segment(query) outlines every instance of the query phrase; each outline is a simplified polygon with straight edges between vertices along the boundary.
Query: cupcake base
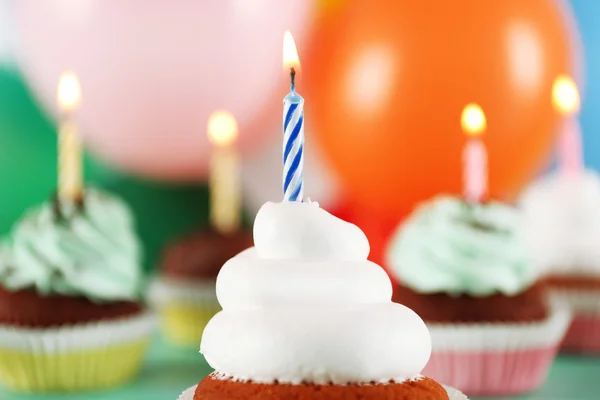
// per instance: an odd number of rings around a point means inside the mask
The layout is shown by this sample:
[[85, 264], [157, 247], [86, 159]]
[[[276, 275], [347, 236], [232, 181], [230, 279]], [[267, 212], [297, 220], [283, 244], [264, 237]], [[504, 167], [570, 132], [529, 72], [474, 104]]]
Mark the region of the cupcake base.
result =
[[155, 321], [153, 314], [143, 312], [138, 315], [114, 320], [45, 329], [19, 327], [0, 324], [0, 383], [14, 391], [35, 393], [88, 391], [114, 387], [124, 383], [134, 376], [139, 369], [145, 351], [149, 344]]
[[148, 340], [137, 340], [126, 344], [111, 346], [102, 349], [73, 351], [62, 354], [38, 354], [4, 349], [0, 350], [0, 380], [4, 386], [13, 391], [38, 393], [84, 391], [115, 387], [131, 379], [138, 371], [140, 362], [149, 342]]
[[560, 286], [555, 280], [550, 289], [552, 297], [558, 301], [562, 301], [568, 304], [573, 313], [573, 319], [568, 331], [561, 345], [561, 350], [573, 353], [595, 355], [600, 355], [600, 285], [593, 286], [588, 282], [587, 286], [564, 285], [568, 281], [563, 280]]
[[561, 345], [561, 350], [563, 351], [600, 356], [600, 315], [596, 316], [576, 315], [573, 320], [565, 337]]
[[106, 303], [96, 303], [84, 297], [56, 295], [41, 295], [34, 290], [27, 290], [10, 291], [0, 286], [0, 324], [25, 327], [47, 328], [121, 318], [138, 315], [142, 312], [142, 308], [138, 303], [130, 301], [121, 301]]
[[222, 309], [216, 300], [214, 303], [207, 302], [204, 304], [191, 305], [174, 303], [166, 305], [160, 309], [161, 323], [161, 331], [165, 339], [170, 343], [177, 346], [186, 347], [197, 347], [201, 340], [204, 329], [212, 317]]
[[307, 384], [297, 385], [276, 383], [272, 384], [263, 384], [216, 378], [213, 373], [200, 382], [200, 384], [188, 389], [180, 396], [179, 400], [269, 400], [301, 400], [305, 399], [320, 400], [342, 399], [347, 400], [375, 400], [391, 398], [398, 400], [434, 400], [438, 399], [449, 400], [467, 400], [465, 396], [454, 389], [444, 387], [431, 379], [425, 377], [401, 383], [354, 385], [311, 385]]
[[453, 323], [459, 321], [463, 323], [516, 322], [542, 321], [548, 317], [545, 285], [537, 283], [524, 291], [514, 296], [498, 294], [482, 297], [476, 297], [467, 295], [455, 296], [443, 293], [422, 294], [400, 284], [394, 287], [393, 301], [406, 306], [414, 311], [425, 321], [439, 323]]
[[427, 323], [432, 337], [432, 355], [423, 373], [439, 381], [447, 383], [471, 395], [494, 396], [514, 395], [533, 391], [543, 383], [571, 320], [571, 315], [566, 304], [558, 301], [550, 301], [549, 316], [543, 321], [525, 323], [483, 323], [461, 324]]
[[170, 343], [177, 346], [195, 348], [199, 345], [205, 326], [213, 316], [221, 310], [216, 295], [215, 288], [216, 282], [209, 280], [205, 282], [160, 277], [152, 283], [150, 290], [150, 300], [152, 305], [159, 313], [161, 320], [161, 331], [165, 339]]

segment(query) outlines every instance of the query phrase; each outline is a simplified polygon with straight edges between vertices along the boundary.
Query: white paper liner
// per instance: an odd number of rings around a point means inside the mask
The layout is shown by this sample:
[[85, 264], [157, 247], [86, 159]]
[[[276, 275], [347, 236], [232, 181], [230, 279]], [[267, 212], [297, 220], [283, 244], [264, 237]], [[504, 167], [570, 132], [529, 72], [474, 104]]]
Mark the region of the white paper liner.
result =
[[138, 315], [112, 320], [46, 329], [25, 328], [6, 325], [0, 325], [0, 348], [25, 351], [30, 353], [55, 354], [78, 350], [102, 348], [111, 345], [130, 342], [150, 336], [156, 325], [156, 317], [151, 311], [144, 311]]
[[[450, 400], [468, 400], [467, 396], [457, 390], [453, 388], [442, 385], [447, 392]], [[187, 389], [179, 396], [177, 400], [193, 400], [195, 392], [197, 385], [196, 385]]]
[[177, 302], [192, 305], [203, 303], [207, 301], [217, 303], [216, 290], [216, 281], [215, 279], [204, 282], [181, 280], [163, 277], [156, 277], [149, 286], [149, 298], [150, 304], [154, 307], [159, 308], [164, 305], [171, 302]]
[[600, 316], [600, 290], [561, 288], [552, 288], [550, 291], [552, 297], [558, 301], [566, 302], [575, 314], [581, 314], [589, 316]]
[[560, 343], [568, 328], [572, 317], [570, 310], [567, 304], [559, 299], [549, 299], [549, 316], [543, 321], [527, 323], [482, 323], [460, 324], [427, 324], [431, 335], [433, 352], [440, 351], [507, 351], [552, 346]]

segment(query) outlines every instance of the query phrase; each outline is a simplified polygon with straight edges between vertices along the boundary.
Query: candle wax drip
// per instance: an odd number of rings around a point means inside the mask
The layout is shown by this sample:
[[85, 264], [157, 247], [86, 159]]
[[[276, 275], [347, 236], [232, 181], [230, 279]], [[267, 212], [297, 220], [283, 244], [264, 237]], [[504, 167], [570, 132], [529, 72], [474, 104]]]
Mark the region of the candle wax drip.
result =
[[[53, 202], [53, 209], [55, 218], [57, 222], [62, 223], [67, 223], [69, 222], [63, 212], [61, 204], [61, 200], [60, 196], [57, 191], [53, 197], [52, 204]], [[83, 194], [77, 198], [74, 202], [76, 206], [76, 211], [82, 214], [85, 212], [85, 204]]]

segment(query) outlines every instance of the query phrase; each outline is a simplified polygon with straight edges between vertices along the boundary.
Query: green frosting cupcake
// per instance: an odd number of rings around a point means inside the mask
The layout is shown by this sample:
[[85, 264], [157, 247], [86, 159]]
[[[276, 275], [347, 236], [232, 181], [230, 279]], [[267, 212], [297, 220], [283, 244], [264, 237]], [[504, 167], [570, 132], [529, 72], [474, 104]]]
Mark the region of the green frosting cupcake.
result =
[[455, 295], [487, 296], [496, 293], [514, 295], [523, 291], [532, 285], [536, 277], [535, 271], [530, 260], [522, 237], [521, 218], [517, 209], [498, 202], [483, 204], [469, 204], [460, 199], [445, 196], [436, 198], [420, 207], [407, 220], [392, 239], [387, 257], [387, 261], [393, 275], [404, 285], [420, 293], [445, 293]]
[[124, 202], [106, 193], [93, 189], [87, 189], [81, 205], [62, 201], [59, 207], [50, 202], [30, 211], [16, 224], [11, 233], [0, 249], [0, 284], [8, 290], [34, 289], [43, 295], [53, 294], [83, 296], [97, 302], [104, 302], [139, 299], [141, 278], [141, 251], [139, 242], [134, 233], [133, 219], [130, 211]]

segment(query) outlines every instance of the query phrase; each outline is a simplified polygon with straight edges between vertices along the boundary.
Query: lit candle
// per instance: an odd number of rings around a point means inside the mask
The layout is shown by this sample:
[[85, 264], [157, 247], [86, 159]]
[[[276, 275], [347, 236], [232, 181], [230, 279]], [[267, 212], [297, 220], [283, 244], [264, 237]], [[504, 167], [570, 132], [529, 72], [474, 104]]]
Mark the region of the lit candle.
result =
[[83, 191], [82, 166], [82, 147], [77, 125], [74, 120], [73, 115], [80, 103], [81, 99], [81, 90], [79, 82], [75, 74], [69, 72], [62, 75], [59, 82], [57, 96], [58, 104], [61, 111], [61, 116], [59, 124], [58, 143], [58, 192], [59, 198], [76, 202], [81, 200]]
[[215, 111], [210, 117], [208, 123], [208, 138], [214, 145], [211, 162], [210, 183], [210, 223], [219, 233], [228, 234], [235, 232], [240, 226], [240, 204], [241, 200], [240, 191], [241, 184], [240, 179], [239, 158], [234, 144], [238, 133], [237, 123], [233, 115], [226, 111]]
[[487, 165], [487, 152], [485, 146], [480, 138], [486, 128], [486, 117], [479, 105], [472, 103], [464, 107], [461, 117], [461, 126], [463, 131], [468, 137], [463, 153], [464, 194], [465, 198], [468, 202], [481, 202], [487, 193], [488, 176]]
[[569, 176], [575, 176], [579, 174], [583, 168], [582, 144], [581, 131], [577, 116], [580, 104], [580, 99], [578, 90], [576, 84], [571, 77], [564, 75], [560, 75], [554, 80], [552, 95], [553, 104], [555, 108], [565, 119], [563, 127], [559, 134], [557, 150], [558, 154], [559, 167], [561, 172]]
[[299, 66], [299, 58], [293, 37], [288, 30], [284, 36], [283, 61], [284, 67], [290, 69], [291, 85], [291, 90], [284, 99], [283, 128], [284, 132], [283, 151], [283, 183], [284, 201], [303, 201], [303, 166], [304, 158], [303, 154], [304, 140], [304, 100], [295, 90], [295, 78], [296, 70]]

